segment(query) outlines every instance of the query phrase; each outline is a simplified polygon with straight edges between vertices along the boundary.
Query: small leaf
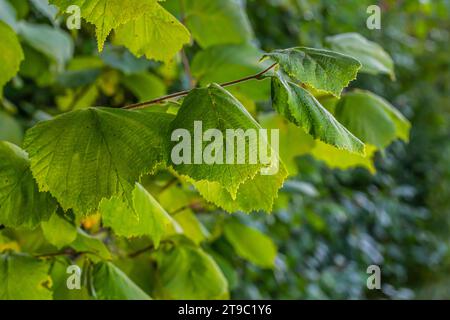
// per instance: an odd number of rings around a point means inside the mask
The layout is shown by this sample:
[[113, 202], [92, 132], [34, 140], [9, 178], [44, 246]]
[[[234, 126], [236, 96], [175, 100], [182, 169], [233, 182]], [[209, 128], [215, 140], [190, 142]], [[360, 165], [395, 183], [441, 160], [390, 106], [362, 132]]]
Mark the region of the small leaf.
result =
[[224, 227], [224, 234], [239, 256], [253, 263], [258, 266], [265, 268], [273, 268], [275, 265], [275, 260], [277, 253], [277, 248], [271, 239], [256, 229], [247, 226], [233, 219], [227, 222]]
[[348, 86], [349, 82], [355, 79], [361, 66], [360, 62], [352, 57], [328, 50], [302, 47], [296, 47], [294, 48], [276, 50], [266, 54], [265, 57], [269, 57], [278, 63], [283, 71], [295, 82], [300, 82], [319, 90], [327, 92], [339, 97], [343, 89]]
[[356, 136], [366, 143], [371, 144], [379, 148], [385, 148], [397, 138], [401, 139], [407, 142], [409, 138], [410, 123], [399, 111], [388, 102], [382, 98], [370, 92], [361, 90], [356, 90], [349, 93], [345, 94], [336, 107], [335, 114], [336, 118], [352, 132]]
[[51, 285], [51, 277], [48, 275], [50, 266], [48, 263], [31, 257], [26, 255], [18, 254], [1, 254], [0, 259], [0, 300], [52, 300], [52, 293], [49, 288]]
[[8, 141], [17, 145], [21, 145], [23, 138], [23, 130], [19, 123], [12, 117], [6, 113], [0, 110], [0, 140]]
[[189, 300], [222, 299], [228, 297], [228, 286], [227, 281], [220, 269], [212, 258], [202, 250], [196, 247], [189, 245], [181, 245], [175, 247], [169, 251], [160, 251], [157, 256], [158, 266], [159, 286], [160, 284], [159, 293], [162, 299]]
[[153, 241], [157, 249], [161, 239], [166, 235], [176, 232], [180, 228], [172, 218], [142, 185], [137, 183], [133, 193], [133, 207], [131, 208], [125, 203], [121, 199], [115, 198], [108, 200], [103, 200], [100, 205], [100, 211], [102, 215], [104, 226], [112, 228], [117, 235], [129, 238], [148, 235]]
[[74, 209], [75, 213], [88, 214], [96, 210], [100, 201], [104, 198], [108, 198], [125, 195], [131, 204], [131, 191], [135, 188], [135, 183], [142, 174], [149, 173], [164, 159], [166, 133], [173, 116], [167, 114], [122, 110], [107, 108], [89, 108], [64, 114], [48, 121], [42, 122], [27, 132], [24, 144], [30, 155], [33, 174], [42, 190], [51, 192], [58, 200], [64, 210]]
[[41, 225], [45, 238], [52, 244], [58, 248], [62, 248], [68, 245], [74, 241], [77, 237], [77, 229], [76, 227], [63, 212], [57, 212], [52, 215], [48, 221], [42, 223]]
[[204, 241], [209, 237], [209, 232], [198, 219], [192, 210], [187, 209], [180, 212], [173, 216], [175, 220], [183, 230], [183, 234], [188, 238], [198, 245]]
[[110, 252], [104, 243], [99, 239], [91, 236], [82, 230], [78, 228], [77, 236], [76, 240], [70, 244], [70, 247], [77, 251], [77, 252], [86, 253], [92, 260], [96, 262], [102, 260], [109, 260], [112, 258]]
[[151, 300], [151, 298], [141, 289], [124, 273], [110, 262], [100, 262], [95, 265], [93, 272], [93, 285], [97, 298], [101, 300]]
[[12, 29], [7, 25], [4, 22], [0, 21], [0, 87], [0, 100], [2, 99], [3, 93], [3, 86], [15, 76], [19, 70], [20, 64], [23, 59], [24, 59], [24, 55], [18, 39], [16, 35]]
[[381, 73], [390, 75], [393, 80], [395, 78], [394, 67], [394, 63], [392, 59], [386, 51], [381, 46], [374, 42], [368, 40], [358, 33], [345, 33], [343, 34], [339, 34], [331, 37], [327, 37], [326, 40], [332, 50], [345, 54], [355, 58], [360, 61], [362, 65], [361, 72], [372, 74], [377, 74]]
[[42, 221], [48, 220], [53, 212], [56, 210], [56, 203], [52, 197], [47, 193], [40, 193], [30, 170], [30, 164], [26, 152], [11, 143], [0, 141], [0, 223], [10, 227], [34, 228]]
[[156, 4], [151, 10], [144, 11], [145, 13], [139, 17], [117, 28], [115, 42], [128, 48], [132, 53], [138, 57], [145, 55], [148, 59], [153, 59], [166, 62], [172, 59], [178, 51], [182, 49], [183, 45], [189, 43], [190, 39], [190, 33], [181, 23], [160, 5]]
[[340, 149], [344, 149], [356, 153], [364, 154], [364, 144], [335, 119], [332, 114], [325, 109], [308, 91], [293, 83], [286, 80], [282, 77], [272, 77], [272, 94], [273, 106], [277, 112], [284, 116], [290, 121], [303, 129], [315, 138], [321, 140], [326, 143], [333, 145]]

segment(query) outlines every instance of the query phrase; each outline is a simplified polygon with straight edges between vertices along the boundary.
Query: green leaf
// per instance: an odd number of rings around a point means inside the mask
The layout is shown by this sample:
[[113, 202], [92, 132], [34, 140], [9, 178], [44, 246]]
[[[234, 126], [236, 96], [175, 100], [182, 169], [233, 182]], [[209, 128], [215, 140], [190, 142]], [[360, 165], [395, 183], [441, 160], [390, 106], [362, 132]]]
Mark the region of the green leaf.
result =
[[78, 252], [86, 253], [92, 260], [96, 262], [102, 260], [110, 260], [112, 257], [110, 252], [104, 243], [99, 239], [88, 234], [79, 228], [77, 231], [77, 237], [74, 242], [72, 242], [69, 246]]
[[351, 57], [335, 52], [322, 49], [318, 49], [302, 47], [296, 47], [294, 48], [276, 50], [266, 54], [265, 57], [269, 57], [278, 63], [283, 71], [295, 82], [300, 82], [319, 90], [327, 92], [339, 97], [343, 89], [348, 86], [349, 82], [355, 79], [361, 66], [359, 61]]
[[291, 123], [283, 117], [275, 113], [268, 113], [260, 116], [258, 119], [260, 123], [264, 128], [271, 129], [279, 129], [279, 151], [280, 157], [285, 165], [290, 175], [294, 175], [299, 171], [295, 161], [296, 157], [306, 154], [314, 147], [314, 139], [301, 128]]
[[41, 226], [45, 237], [49, 242], [58, 248], [62, 248], [68, 245], [74, 241], [77, 237], [77, 229], [76, 227], [63, 212], [59, 211], [59, 212], [53, 214], [48, 221], [42, 222]]
[[0, 141], [0, 224], [12, 227], [34, 228], [42, 221], [48, 220], [53, 212], [56, 210], [56, 203], [48, 193], [40, 193], [30, 170], [30, 164], [26, 152], [11, 143]]
[[133, 207], [131, 208], [119, 198], [113, 198], [109, 200], [104, 199], [100, 205], [100, 212], [102, 213], [103, 225], [107, 227], [111, 227], [117, 235], [129, 238], [147, 235], [153, 240], [156, 248], [158, 247], [161, 239], [166, 235], [174, 233], [180, 229], [178, 225], [172, 218], [143, 186], [137, 183], [132, 195], [133, 197]]
[[[255, 74], [262, 71], [269, 66], [267, 63], [258, 63], [263, 52], [257, 48], [249, 44], [231, 45], [221, 45], [213, 46], [201, 51], [195, 55], [191, 65], [191, 70], [194, 77], [199, 81], [202, 86], [212, 83], [223, 83]], [[228, 90], [234, 94], [243, 95], [251, 99], [258, 100], [269, 100], [270, 96], [270, 85], [268, 80], [262, 81], [250, 81], [241, 83], [231, 86]]]
[[15, 76], [19, 70], [20, 64], [24, 57], [24, 55], [18, 39], [16, 35], [12, 29], [7, 25], [4, 22], [0, 21], [0, 87], [0, 101], [3, 96], [3, 86]]
[[152, 99], [157, 98], [166, 94], [166, 87], [163, 81], [152, 73], [146, 72], [144, 73], [134, 74], [126, 76], [122, 79], [123, 85], [127, 88], [137, 97], [139, 101], [147, 101]]
[[23, 138], [23, 131], [21, 125], [12, 117], [6, 113], [0, 110], [0, 140], [8, 141], [17, 145], [21, 145]]
[[149, 59], [153, 59], [165, 62], [169, 61], [174, 57], [176, 53], [182, 49], [183, 45], [189, 43], [190, 39], [190, 33], [181, 23], [160, 5], [156, 4], [150, 10], [144, 11], [145, 13], [136, 19], [117, 28], [115, 42], [118, 44], [126, 46], [132, 53], [139, 57], [144, 55]]
[[297, 85], [286, 80], [282, 77], [272, 77], [272, 100], [274, 109], [290, 121], [303, 129], [317, 139], [319, 139], [326, 143], [333, 145], [340, 149], [344, 149], [356, 153], [364, 154], [364, 144], [335, 119], [332, 114], [325, 109], [308, 91]]
[[199, 244], [208, 238], [210, 235], [208, 231], [205, 227], [199, 220], [190, 208], [190, 206], [198, 200], [197, 194], [191, 190], [185, 190], [175, 185], [166, 189], [159, 194], [158, 199], [161, 204], [166, 210], [170, 212], [173, 218], [180, 226], [183, 231], [183, 235], [192, 240], [194, 243]]
[[121, 47], [115, 47], [111, 45], [107, 45], [103, 51], [100, 56], [103, 62], [107, 65], [121, 71], [126, 75], [129, 75], [139, 73], [143, 73], [151, 66], [151, 62], [144, 57], [140, 58], [135, 57], [128, 49]]
[[30, 23], [22, 21], [18, 26], [18, 31], [19, 33], [26, 43], [32, 47], [57, 63], [59, 71], [62, 71], [68, 60], [72, 58], [74, 50], [74, 45], [70, 36], [65, 32], [57, 28], [53, 28], [47, 25]]
[[257, 175], [253, 178], [246, 181], [240, 185], [236, 195], [232, 194], [219, 183], [207, 181], [191, 181], [195, 187], [206, 200], [215, 204], [230, 213], [241, 211], [248, 213], [260, 210], [270, 213], [273, 207], [274, 201], [277, 198], [279, 189], [281, 188], [288, 174], [283, 164], [281, 164], [278, 173], [274, 175]]
[[58, 10], [56, 6], [50, 5], [48, 0], [31, 0], [31, 1], [33, 5], [41, 14], [49, 19], [52, 24], [56, 25], [58, 24], [56, 21]]
[[176, 213], [173, 217], [183, 230], [183, 234], [188, 238], [198, 245], [202, 242], [206, 240], [210, 235], [208, 231], [204, 226], [198, 219], [192, 210], [187, 209], [180, 212]]
[[0, 300], [52, 300], [52, 293], [48, 287], [51, 285], [51, 280], [48, 274], [50, 265], [45, 262], [39, 260], [26, 255], [12, 254], [2, 254], [0, 258]]
[[93, 284], [96, 295], [97, 298], [103, 300], [150, 300], [152, 299], [119, 269], [111, 263], [107, 262], [101, 262], [96, 264], [93, 271]]
[[258, 266], [265, 268], [273, 268], [275, 265], [275, 260], [277, 253], [277, 248], [271, 239], [256, 229], [247, 226], [233, 219], [227, 221], [224, 227], [224, 234], [239, 256], [249, 261]]
[[330, 168], [334, 168], [338, 169], [345, 170], [356, 167], [363, 167], [373, 174], [375, 174], [376, 170], [373, 157], [377, 149], [377, 148], [369, 144], [366, 144], [366, 153], [364, 156], [333, 147], [320, 141], [316, 141], [316, 146], [312, 149], [311, 153], [316, 159], [324, 161]]
[[228, 286], [227, 281], [220, 269], [212, 258], [202, 250], [196, 247], [189, 245], [181, 245], [173, 248], [169, 251], [162, 251], [158, 252], [157, 259], [158, 263], [159, 293], [161, 299], [190, 300], [221, 299], [228, 297]]
[[345, 33], [326, 38], [326, 42], [332, 50], [348, 55], [355, 58], [360, 61], [362, 65], [361, 72], [372, 74], [389, 74], [393, 80], [395, 78], [394, 63], [392, 59], [386, 51], [381, 46], [374, 42], [368, 40], [358, 33]]
[[[232, 146], [235, 150], [234, 164], [226, 163], [226, 152], [222, 149], [217, 152], [215, 156], [223, 155], [223, 164], [205, 164], [201, 152], [205, 147], [214, 143], [226, 145], [226, 129], [242, 129], [241, 137], [248, 128], [259, 131], [260, 127], [238, 100], [225, 90], [216, 84], [212, 84], [205, 88], [193, 89], [184, 100], [181, 108], [171, 126], [173, 132], [178, 129], [184, 129], [189, 132], [192, 143], [189, 144], [191, 163], [173, 164], [174, 169], [179, 173], [198, 181], [203, 180], [220, 183], [226, 189], [234, 195], [241, 184], [250, 178], [254, 177], [259, 170], [264, 167], [261, 163], [250, 164], [249, 155], [258, 150], [250, 149], [245, 146], [239, 145], [236, 138]], [[223, 141], [196, 143], [208, 129], [217, 129], [222, 133]], [[245, 164], [237, 164], [236, 160], [238, 153], [245, 154]], [[176, 145], [186, 142], [183, 136], [181, 142], [172, 142], [172, 152], [176, 151]], [[202, 121], [202, 128], [195, 128], [195, 121]], [[196, 155], [200, 161], [195, 161]], [[197, 147], [201, 147], [200, 152]]]
[[335, 114], [336, 118], [344, 125], [355, 135], [363, 141], [379, 148], [384, 148], [398, 138], [407, 142], [409, 139], [410, 124], [404, 116], [388, 102], [382, 98], [370, 92], [361, 90], [356, 90], [344, 95], [336, 107]]
[[199, 43], [201, 47], [206, 47], [219, 44], [236, 44], [248, 42], [253, 38], [253, 32], [247, 16], [239, 1], [235, 0], [211, 0], [207, 1], [201, 0], [190, 0], [185, 2], [186, 17], [185, 18], [186, 24], [192, 33], [194, 39]]
[[142, 174], [149, 173], [157, 167], [164, 159], [166, 133], [173, 116], [167, 114], [122, 110], [107, 108], [90, 108], [64, 114], [48, 121], [42, 122], [27, 132], [24, 144], [30, 155], [32, 172], [42, 190], [51, 192], [58, 200], [64, 210], [74, 209], [76, 213], [86, 214], [95, 211], [101, 199], [125, 195], [131, 204], [130, 192], [135, 188], [135, 183]]
[[59, 7], [64, 13], [68, 7], [72, 5], [78, 5], [81, 10], [81, 16], [89, 22], [95, 25], [99, 51], [103, 51], [104, 42], [112, 30], [124, 24], [141, 16], [146, 12], [150, 12], [154, 10], [156, 5], [157, 5], [156, 0], [50, 0], [50, 3]]

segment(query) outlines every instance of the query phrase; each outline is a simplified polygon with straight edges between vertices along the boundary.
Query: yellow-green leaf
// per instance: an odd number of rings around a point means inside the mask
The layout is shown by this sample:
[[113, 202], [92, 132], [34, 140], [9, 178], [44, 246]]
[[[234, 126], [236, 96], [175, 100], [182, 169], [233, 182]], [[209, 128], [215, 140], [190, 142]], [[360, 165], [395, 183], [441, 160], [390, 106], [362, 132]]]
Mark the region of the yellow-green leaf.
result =
[[132, 53], [139, 57], [145, 55], [148, 59], [152, 59], [166, 62], [172, 59], [178, 51], [180, 51], [185, 44], [189, 43], [190, 39], [190, 32], [178, 20], [162, 7], [157, 4], [150, 10], [146, 10], [142, 15], [131, 21], [117, 28], [115, 42], [118, 44], [126, 46]]

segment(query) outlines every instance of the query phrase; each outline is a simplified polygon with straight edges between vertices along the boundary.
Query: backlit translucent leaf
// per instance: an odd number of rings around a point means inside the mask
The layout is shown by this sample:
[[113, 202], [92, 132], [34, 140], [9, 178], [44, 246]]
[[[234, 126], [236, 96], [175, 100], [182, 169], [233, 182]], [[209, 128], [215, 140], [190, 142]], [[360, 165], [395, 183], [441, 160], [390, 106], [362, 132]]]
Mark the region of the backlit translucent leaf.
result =
[[283, 117], [274, 113], [268, 113], [260, 116], [258, 120], [264, 128], [271, 129], [279, 129], [279, 149], [280, 157], [285, 165], [290, 175], [295, 175], [298, 170], [295, 160], [296, 157], [303, 155], [310, 151], [314, 146], [314, 139], [301, 128], [293, 124]]
[[356, 136], [366, 143], [371, 144], [379, 148], [384, 148], [398, 138], [407, 142], [409, 138], [410, 123], [397, 109], [384, 99], [370, 92], [361, 90], [356, 90], [349, 93], [345, 94], [336, 107], [335, 114], [336, 118], [352, 132]]
[[328, 92], [339, 97], [343, 89], [348, 86], [349, 82], [355, 79], [359, 69], [362, 67], [359, 61], [351, 57], [335, 52], [327, 50], [302, 47], [296, 47], [294, 48], [276, 50], [266, 54], [265, 57], [268, 57], [279, 63], [281, 69], [295, 82], [300, 82], [322, 91]]
[[103, 50], [104, 43], [110, 32], [121, 25], [142, 16], [146, 12], [150, 12], [154, 10], [156, 4], [156, 0], [50, 0], [50, 3], [59, 7], [62, 12], [65, 12], [70, 5], [78, 5], [81, 10], [81, 16], [89, 22], [95, 25], [99, 51]]
[[238, 0], [190, 0], [185, 2], [186, 17], [185, 18], [186, 23], [194, 38], [202, 47], [206, 47], [218, 44], [235, 44], [249, 42], [253, 37], [253, 32], [245, 11]]
[[[88, 286], [84, 285], [81, 278], [80, 289], [72, 290], [68, 288], [67, 283], [69, 277], [74, 275], [74, 272], [68, 273], [67, 271], [70, 266], [74, 265], [74, 262], [67, 257], [58, 257], [53, 264], [51, 270], [51, 276], [53, 284], [52, 286], [53, 296], [53, 300], [91, 300]], [[84, 259], [78, 259], [77, 264], [81, 270]], [[83, 277], [83, 271], [80, 276]]]
[[247, 226], [235, 220], [228, 220], [224, 227], [224, 234], [226, 238], [232, 245], [238, 255], [254, 264], [264, 268], [274, 268], [275, 260], [277, 253], [277, 248], [271, 239], [256, 229]]
[[13, 5], [7, 0], [0, 0], [0, 21], [4, 22], [11, 27], [11, 28], [16, 29], [17, 25], [17, 16], [16, 11]]
[[129, 279], [127, 275], [111, 263], [109, 262], [101, 262], [96, 264], [93, 271], [93, 285], [97, 298], [101, 300], [150, 300], [151, 298], [130, 279]]
[[226, 279], [213, 259], [201, 249], [190, 245], [179, 245], [168, 251], [162, 251], [158, 253], [157, 258], [158, 263], [159, 291], [160, 298], [166, 299], [187, 300], [223, 299], [228, 297], [228, 285]]
[[64, 114], [48, 121], [42, 122], [28, 131], [24, 143], [30, 155], [32, 172], [42, 190], [49, 191], [54, 195], [65, 210], [72, 208], [78, 213], [90, 213], [96, 210], [100, 201], [104, 198], [125, 195], [131, 204], [130, 192], [135, 188], [135, 183], [142, 174], [151, 172], [164, 158], [166, 133], [173, 116], [167, 114], [122, 110], [106, 108], [89, 108]]
[[363, 167], [369, 170], [373, 174], [375, 174], [376, 170], [373, 157], [375, 153], [377, 148], [369, 144], [366, 144], [366, 154], [364, 155], [355, 154], [342, 149], [338, 149], [330, 145], [324, 143], [320, 141], [316, 141], [315, 147], [312, 149], [311, 153], [316, 159], [324, 161], [329, 167], [344, 170], [356, 167]]
[[50, 243], [54, 245], [58, 248], [61, 248], [73, 242], [77, 237], [77, 229], [73, 222], [62, 212], [58, 212], [53, 214], [48, 221], [42, 222], [41, 226], [45, 237]]
[[136, 183], [136, 187], [133, 192], [133, 206], [131, 208], [119, 198], [113, 198], [109, 200], [103, 200], [100, 205], [100, 212], [102, 213], [103, 225], [107, 227], [111, 227], [117, 235], [129, 238], [143, 236], [149, 236], [153, 241], [157, 249], [161, 239], [167, 235], [173, 233], [180, 228], [172, 218], [142, 185]]
[[12, 29], [7, 25], [4, 22], [0, 21], [0, 87], [0, 100], [3, 95], [3, 86], [15, 76], [19, 70], [20, 64], [24, 57], [24, 55], [18, 39], [16, 35]]
[[381, 46], [374, 42], [368, 40], [358, 33], [345, 33], [343, 34], [339, 34], [331, 37], [327, 37], [326, 40], [332, 50], [345, 54], [355, 58], [361, 62], [362, 66], [360, 71], [372, 74], [379, 74], [377, 73], [389, 74], [391, 78], [395, 78], [394, 68], [394, 64], [392, 59], [386, 51]]
[[[190, 148], [191, 154], [190, 163], [173, 164], [174, 169], [180, 174], [188, 176], [197, 181], [204, 180], [219, 183], [234, 195], [240, 184], [253, 177], [264, 166], [258, 161], [254, 164], [250, 164], [249, 155], [254, 153], [258, 154], [258, 143], [252, 143], [238, 144], [235, 138], [234, 144], [226, 150], [226, 129], [239, 129], [243, 131], [238, 135], [243, 137], [246, 130], [250, 128], [259, 132], [260, 127], [238, 100], [218, 85], [213, 84], [205, 88], [194, 89], [184, 100], [181, 108], [171, 126], [173, 132], [178, 129], [186, 129], [190, 134]], [[206, 164], [202, 155], [206, 146], [213, 142], [201, 141], [201, 136], [209, 129], [217, 129], [222, 133], [223, 141], [215, 141], [223, 146], [216, 154], [223, 160], [223, 164]], [[232, 146], [235, 150], [233, 164], [226, 163], [227, 150], [231, 150]], [[244, 154], [245, 158], [244, 164], [238, 164], [236, 160], [238, 153]], [[202, 128], [195, 129], [194, 122], [202, 121]], [[181, 142], [172, 142], [172, 147], [177, 145]], [[182, 137], [180, 141], [185, 142], [186, 138]], [[195, 161], [196, 155], [199, 161]]]
[[48, 263], [31, 257], [26, 255], [18, 254], [2, 254], [0, 257], [0, 300], [52, 300], [52, 293], [49, 288], [51, 285], [51, 280], [48, 274], [50, 266]]
[[7, 142], [0, 142], [0, 224], [12, 227], [20, 227], [33, 228], [42, 221], [48, 220], [50, 216], [56, 209], [56, 204], [49, 194], [39, 192], [38, 187], [32, 176], [30, 169], [30, 164], [26, 152], [14, 145]]
[[0, 110], [0, 140], [7, 141], [19, 145], [21, 144], [23, 137], [23, 130], [18, 122], [11, 116], [4, 112]]
[[272, 95], [273, 107], [279, 113], [314, 137], [324, 142], [349, 151], [362, 154], [364, 153], [364, 144], [335, 119], [332, 114], [325, 109], [308, 91], [297, 85], [284, 79], [283, 77], [272, 77]]
[[[208, 231], [205, 227], [199, 220], [190, 208], [191, 204], [195, 203], [196, 197], [198, 197], [195, 192], [189, 190], [189, 194], [183, 189], [177, 186], [173, 186], [160, 193], [158, 198], [161, 204], [167, 211], [171, 213], [174, 220], [179, 224], [183, 231], [183, 235], [190, 239], [197, 244], [198, 244], [207, 239], [210, 235]], [[173, 201], [175, 199], [178, 201]]]
[[139, 57], [145, 55], [148, 59], [152, 59], [166, 62], [172, 59], [178, 51], [182, 49], [183, 45], [189, 43], [190, 39], [190, 33], [180, 22], [161, 6], [157, 4], [150, 10], [146, 10], [143, 15], [117, 28], [115, 41], [118, 44], [126, 46], [132, 53]]

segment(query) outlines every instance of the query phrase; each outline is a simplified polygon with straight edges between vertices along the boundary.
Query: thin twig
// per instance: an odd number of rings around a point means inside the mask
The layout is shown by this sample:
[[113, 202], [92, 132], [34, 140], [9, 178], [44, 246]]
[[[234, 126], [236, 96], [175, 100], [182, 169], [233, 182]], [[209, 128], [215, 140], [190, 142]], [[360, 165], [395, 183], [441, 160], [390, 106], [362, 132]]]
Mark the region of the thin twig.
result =
[[[183, 91], [171, 94], [155, 99], [148, 101], [125, 106], [124, 109], [135, 109], [163, 102], [169, 99], [180, 97], [189, 94], [191, 90]], [[246, 77], [232, 81], [220, 84], [220, 86], [225, 87], [233, 85], [251, 80], [255, 79], [260, 80], [264, 74], [268, 72], [278, 64], [276, 62], [269, 67], [262, 71], [254, 75]]]
[[[152, 251], [156, 249], [154, 245], [155, 244], [152, 244], [148, 246], [138, 250], [132, 253], [128, 254], [128, 257], [131, 258], [135, 258], [140, 255], [149, 251]], [[160, 242], [160, 245], [165, 244], [174, 244], [174, 242], [170, 240], [164, 240]]]
[[36, 258], [48, 258], [60, 256], [68, 256], [83, 255], [87, 254], [98, 255], [94, 252], [85, 251], [79, 252], [71, 250], [66, 250], [64, 251], [51, 253], [36, 255], [33, 256]]

